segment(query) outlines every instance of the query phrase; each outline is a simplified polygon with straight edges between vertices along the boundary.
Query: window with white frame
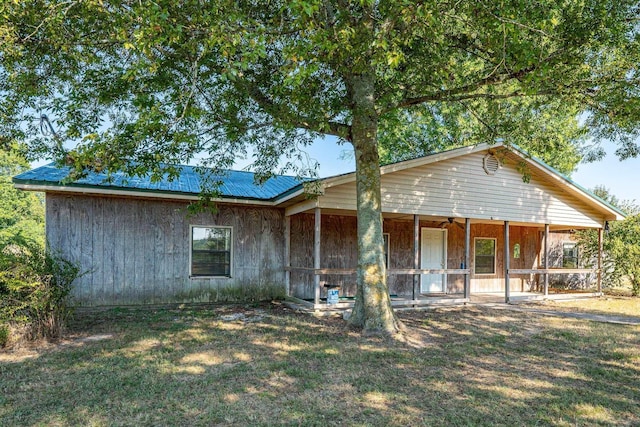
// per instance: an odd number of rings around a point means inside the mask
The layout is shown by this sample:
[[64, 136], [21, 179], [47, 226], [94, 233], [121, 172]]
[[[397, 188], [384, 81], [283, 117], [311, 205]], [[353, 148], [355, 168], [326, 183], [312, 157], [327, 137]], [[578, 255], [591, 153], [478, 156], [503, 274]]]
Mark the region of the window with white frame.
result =
[[232, 227], [208, 226], [191, 226], [191, 276], [210, 277], [231, 277], [232, 253]]
[[474, 254], [475, 260], [474, 265], [475, 267], [474, 274], [496, 274], [496, 238], [475, 238], [474, 243]]
[[563, 243], [563, 249], [562, 268], [578, 268], [578, 263], [579, 259], [578, 248], [577, 244], [574, 242]]

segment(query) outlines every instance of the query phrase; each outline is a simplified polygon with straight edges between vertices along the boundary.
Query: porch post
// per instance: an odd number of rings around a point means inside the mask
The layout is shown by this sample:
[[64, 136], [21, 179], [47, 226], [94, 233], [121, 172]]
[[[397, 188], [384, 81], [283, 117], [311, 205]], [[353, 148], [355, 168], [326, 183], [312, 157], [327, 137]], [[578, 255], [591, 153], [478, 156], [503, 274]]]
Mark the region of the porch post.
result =
[[[320, 268], [321, 239], [321, 208], [317, 207], [315, 209], [314, 243], [314, 269], [316, 270]], [[320, 275], [314, 271], [314, 288], [315, 292], [314, 303], [319, 305], [320, 301]]]
[[[549, 224], [545, 224], [544, 231], [544, 242], [543, 263], [543, 267], [546, 271], [549, 267], [548, 259], [549, 257], [549, 247], [548, 243], [549, 239]], [[545, 270], [543, 276], [544, 297], [548, 296], [549, 275]]]
[[[470, 218], [465, 218], [465, 237], [464, 260], [464, 268], [469, 270], [470, 266], [470, 234], [471, 236], [470, 227]], [[464, 298], [469, 299], [470, 297], [470, 272], [466, 272], [464, 279]]]
[[[419, 232], [420, 220], [419, 215], [414, 215], [414, 262], [413, 268], [417, 270], [420, 268], [419, 260]], [[413, 284], [412, 299], [415, 300], [416, 298], [416, 289], [419, 284], [419, 275], [415, 274], [413, 276]]]
[[291, 229], [290, 231], [291, 223], [291, 216], [285, 216], [285, 227], [284, 231], [285, 237], [284, 257], [285, 267], [285, 296], [291, 296], [290, 291], [290, 273], [289, 269], [291, 265], [290, 249]]
[[505, 302], [509, 304], [510, 296], [510, 284], [509, 280], [510, 256], [509, 229], [509, 221], [504, 221], [504, 264], [505, 286]]
[[602, 283], [603, 251], [603, 229], [599, 227], [598, 232], [598, 250], [597, 265], [598, 269], [597, 274], [597, 292], [600, 293], [602, 292]]

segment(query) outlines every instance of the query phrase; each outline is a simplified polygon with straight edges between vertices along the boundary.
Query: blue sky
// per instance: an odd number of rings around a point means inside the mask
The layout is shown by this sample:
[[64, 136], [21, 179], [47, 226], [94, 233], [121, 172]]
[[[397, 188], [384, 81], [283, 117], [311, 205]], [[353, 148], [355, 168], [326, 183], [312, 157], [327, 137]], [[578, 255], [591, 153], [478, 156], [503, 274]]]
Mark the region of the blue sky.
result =
[[591, 189], [598, 185], [603, 185], [609, 189], [611, 193], [621, 200], [634, 200], [640, 204], [640, 158], [633, 158], [621, 161], [618, 158], [614, 153], [616, 147], [613, 143], [603, 144], [607, 151], [607, 155], [603, 160], [592, 163], [579, 165], [578, 170], [570, 177], [576, 182], [587, 189]]
[[[603, 160], [593, 163], [579, 165], [578, 169], [570, 178], [584, 188], [591, 189], [598, 185], [603, 185], [608, 188], [613, 195], [622, 200], [635, 200], [640, 203], [640, 158], [634, 158], [621, 161], [614, 155], [615, 145], [610, 143], [602, 145], [607, 151], [607, 155]], [[318, 139], [310, 146], [305, 149], [310, 157], [317, 160], [320, 164], [319, 176], [324, 177], [355, 171], [355, 165], [350, 144], [338, 145], [335, 138]], [[250, 162], [246, 161], [240, 161], [235, 166], [239, 168], [243, 168]]]

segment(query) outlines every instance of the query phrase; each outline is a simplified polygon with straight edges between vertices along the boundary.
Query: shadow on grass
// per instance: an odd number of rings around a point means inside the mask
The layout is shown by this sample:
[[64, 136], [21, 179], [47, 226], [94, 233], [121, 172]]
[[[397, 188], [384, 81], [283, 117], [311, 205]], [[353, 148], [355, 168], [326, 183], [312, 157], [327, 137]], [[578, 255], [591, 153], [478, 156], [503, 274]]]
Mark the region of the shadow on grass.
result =
[[640, 423], [636, 408], [640, 405], [639, 327], [597, 324], [578, 320], [556, 320], [533, 315], [476, 308], [461, 308], [400, 314], [405, 324], [425, 341], [419, 349], [387, 339], [364, 337], [346, 327], [340, 318], [318, 319], [290, 312], [278, 306], [257, 307], [223, 306], [206, 310], [152, 311], [115, 310], [81, 317], [74, 330], [82, 334], [113, 334], [113, 338], [41, 353], [39, 358], [1, 364], [0, 424], [123, 425], [271, 425], [275, 424], [336, 425], [631, 425]]

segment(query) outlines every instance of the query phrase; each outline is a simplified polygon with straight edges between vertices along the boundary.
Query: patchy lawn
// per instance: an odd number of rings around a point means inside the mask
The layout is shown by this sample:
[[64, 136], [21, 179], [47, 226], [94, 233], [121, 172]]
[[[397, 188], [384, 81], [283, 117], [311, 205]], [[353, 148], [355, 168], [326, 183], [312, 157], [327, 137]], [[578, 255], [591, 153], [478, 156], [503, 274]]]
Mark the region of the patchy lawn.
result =
[[545, 307], [547, 309], [562, 311], [578, 312], [599, 314], [619, 316], [627, 316], [640, 317], [640, 297], [634, 297], [612, 296], [610, 295], [605, 297], [582, 300], [568, 301], [563, 302], [557, 301], [548, 302]]
[[640, 327], [605, 324], [476, 307], [442, 309], [400, 314], [411, 331], [403, 342], [360, 336], [337, 318], [316, 318], [291, 312], [276, 304], [251, 307], [217, 306], [206, 309], [148, 311], [116, 310], [79, 316], [67, 340], [57, 344], [0, 354], [0, 425], [377, 425], [445, 425], [468, 426], [497, 425], [640, 425]]

